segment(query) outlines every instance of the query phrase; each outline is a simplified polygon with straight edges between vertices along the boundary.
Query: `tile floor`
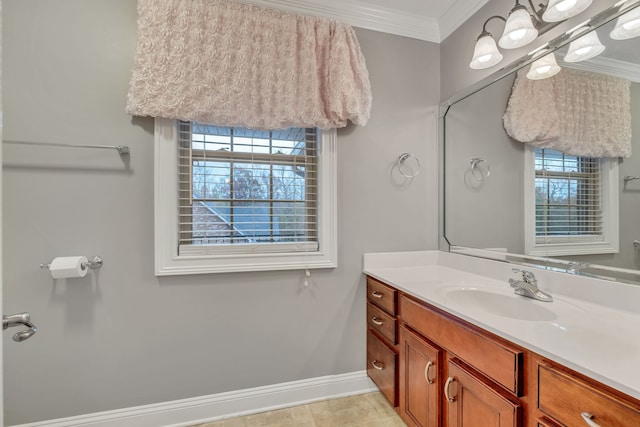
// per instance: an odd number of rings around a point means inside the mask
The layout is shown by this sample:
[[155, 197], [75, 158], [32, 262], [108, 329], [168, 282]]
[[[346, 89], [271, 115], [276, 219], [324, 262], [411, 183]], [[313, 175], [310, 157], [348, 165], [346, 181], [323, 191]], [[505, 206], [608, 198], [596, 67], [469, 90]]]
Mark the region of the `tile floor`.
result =
[[199, 425], [194, 427], [404, 427], [406, 426], [385, 399], [379, 392], [371, 393], [330, 400], [316, 402], [308, 404], [284, 409], [228, 419]]

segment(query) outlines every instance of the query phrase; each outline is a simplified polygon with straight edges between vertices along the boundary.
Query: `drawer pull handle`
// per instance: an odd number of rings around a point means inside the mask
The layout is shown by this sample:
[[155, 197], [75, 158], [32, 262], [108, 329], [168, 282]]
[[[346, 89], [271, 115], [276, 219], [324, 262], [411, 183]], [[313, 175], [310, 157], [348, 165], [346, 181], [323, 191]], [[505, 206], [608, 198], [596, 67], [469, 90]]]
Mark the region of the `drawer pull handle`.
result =
[[375, 360], [371, 362], [373, 367], [377, 370], [382, 371], [384, 368], [384, 364], [381, 363], [376, 360]]
[[447, 400], [447, 401], [451, 402], [455, 402], [455, 396], [451, 396], [449, 393], [449, 387], [456, 379], [453, 377], [448, 377], [448, 378], [444, 386], [444, 393]]
[[371, 319], [374, 324], [378, 326], [382, 326], [384, 322], [379, 320], [374, 316], [375, 317], [371, 317], [373, 318]]
[[430, 360], [429, 360], [426, 365], [424, 372], [424, 377], [428, 384], [433, 384], [433, 379], [429, 377], [429, 369], [433, 366], [434, 366], [433, 362]]
[[582, 412], [581, 415], [584, 421], [591, 427], [599, 427], [601, 426], [593, 421], [594, 416], [591, 414], [587, 412]]
[[383, 297], [383, 294], [376, 291], [372, 291], [371, 294], [374, 297], [380, 299]]

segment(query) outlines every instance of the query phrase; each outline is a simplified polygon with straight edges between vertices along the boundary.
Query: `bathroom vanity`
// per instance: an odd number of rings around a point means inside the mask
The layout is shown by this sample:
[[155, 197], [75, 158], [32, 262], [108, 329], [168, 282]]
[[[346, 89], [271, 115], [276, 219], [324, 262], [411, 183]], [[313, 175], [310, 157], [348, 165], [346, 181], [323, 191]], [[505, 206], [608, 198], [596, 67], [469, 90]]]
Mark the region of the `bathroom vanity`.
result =
[[[554, 302], [541, 302], [513, 294], [507, 282], [514, 275], [509, 264], [435, 251], [388, 254], [366, 254], [364, 269], [367, 285], [367, 372], [408, 426], [640, 426], [640, 375], [637, 368], [640, 352], [637, 332], [640, 325], [640, 312], [616, 304], [616, 298], [640, 300], [640, 290], [636, 287], [571, 277], [565, 274], [534, 270], [541, 287], [554, 296]], [[585, 293], [589, 295], [582, 299], [577, 296]]]

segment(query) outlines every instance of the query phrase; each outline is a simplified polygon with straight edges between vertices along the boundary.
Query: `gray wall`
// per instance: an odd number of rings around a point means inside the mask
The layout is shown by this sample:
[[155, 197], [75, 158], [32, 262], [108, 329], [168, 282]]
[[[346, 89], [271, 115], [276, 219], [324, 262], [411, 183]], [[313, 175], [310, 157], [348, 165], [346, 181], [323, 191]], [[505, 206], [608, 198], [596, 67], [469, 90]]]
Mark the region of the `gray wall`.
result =
[[[477, 248], [501, 248], [513, 253], [523, 253], [524, 245], [523, 189], [524, 179], [522, 172], [524, 164], [524, 149], [523, 144], [513, 140], [505, 133], [502, 119], [515, 77], [509, 76], [455, 104], [450, 108], [445, 117], [446, 140], [445, 155], [445, 207], [446, 211], [445, 234], [451, 244]], [[485, 162], [478, 164], [476, 171], [471, 171], [471, 158], [483, 158]], [[479, 173], [490, 171], [488, 176]]]
[[[40, 331], [30, 340], [17, 345], [4, 333], [5, 356], [4, 369], [5, 422], [9, 425], [217, 393], [365, 369], [365, 297], [361, 263], [362, 252], [437, 249], [437, 225], [435, 105], [439, 102], [439, 45], [358, 29], [357, 33], [370, 71], [374, 97], [371, 121], [366, 127], [348, 127], [338, 133], [339, 185], [339, 268], [313, 271], [313, 286], [302, 288], [302, 271], [247, 273], [156, 278], [153, 273], [153, 120], [128, 117], [123, 110], [135, 44], [136, 0], [4, 0], [3, 73], [5, 139], [80, 144], [128, 144], [132, 149], [129, 163], [111, 151], [4, 146], [3, 228], [4, 260], [4, 313], [29, 310]], [[102, 255], [105, 267], [88, 277], [55, 282], [38, 265], [59, 255]], [[401, 152], [412, 152], [421, 159], [423, 170], [412, 182], [404, 182], [392, 166]]]

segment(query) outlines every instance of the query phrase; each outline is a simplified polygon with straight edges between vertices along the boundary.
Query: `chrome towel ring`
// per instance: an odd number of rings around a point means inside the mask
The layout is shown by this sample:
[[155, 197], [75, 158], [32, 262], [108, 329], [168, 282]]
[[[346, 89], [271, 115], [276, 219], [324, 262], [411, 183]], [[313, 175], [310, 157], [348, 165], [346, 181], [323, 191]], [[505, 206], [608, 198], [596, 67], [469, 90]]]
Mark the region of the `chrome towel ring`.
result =
[[407, 178], [412, 178], [416, 176], [420, 173], [421, 169], [421, 165], [419, 159], [415, 155], [411, 153], [406, 152], [399, 155], [396, 164], [401, 175]]
[[490, 167], [488, 163], [485, 159], [481, 158], [470, 158], [470, 167], [471, 175], [475, 180], [480, 181], [485, 181], [490, 175]]

